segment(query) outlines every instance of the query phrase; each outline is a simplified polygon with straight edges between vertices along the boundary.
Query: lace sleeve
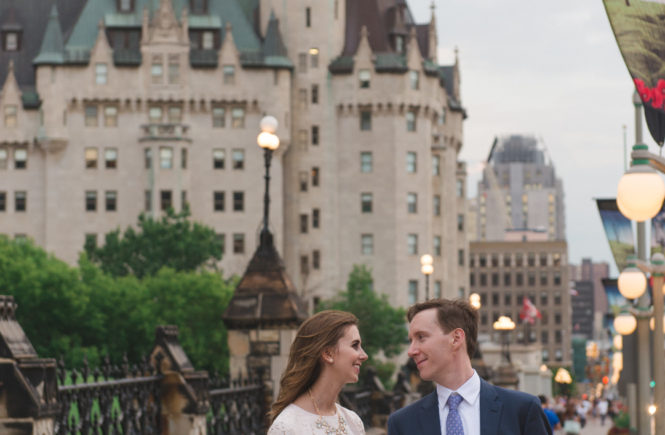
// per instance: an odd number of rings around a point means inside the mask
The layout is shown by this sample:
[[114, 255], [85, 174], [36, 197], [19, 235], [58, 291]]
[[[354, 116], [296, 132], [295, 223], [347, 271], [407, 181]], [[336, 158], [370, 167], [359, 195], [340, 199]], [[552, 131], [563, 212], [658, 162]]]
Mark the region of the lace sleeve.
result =
[[365, 435], [364, 425], [361, 419], [355, 412], [348, 410], [347, 413], [347, 417], [349, 421], [349, 425], [351, 429], [351, 433], [355, 435]]
[[296, 435], [292, 425], [287, 422], [283, 420], [275, 420], [268, 430], [267, 435]]

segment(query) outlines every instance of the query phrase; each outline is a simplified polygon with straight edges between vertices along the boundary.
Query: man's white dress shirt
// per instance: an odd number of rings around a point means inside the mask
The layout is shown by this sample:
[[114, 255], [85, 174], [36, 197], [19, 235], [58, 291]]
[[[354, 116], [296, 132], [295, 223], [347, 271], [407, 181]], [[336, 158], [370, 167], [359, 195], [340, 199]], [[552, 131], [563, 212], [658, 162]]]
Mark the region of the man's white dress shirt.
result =
[[462, 396], [463, 400], [458, 407], [458, 412], [460, 416], [464, 430], [464, 435], [480, 435], [480, 379], [475, 370], [472, 376], [464, 384], [454, 391], [436, 383], [436, 389], [438, 397], [440, 423], [441, 425], [441, 434], [446, 435], [446, 421], [449, 410], [447, 403], [449, 396], [455, 392]]

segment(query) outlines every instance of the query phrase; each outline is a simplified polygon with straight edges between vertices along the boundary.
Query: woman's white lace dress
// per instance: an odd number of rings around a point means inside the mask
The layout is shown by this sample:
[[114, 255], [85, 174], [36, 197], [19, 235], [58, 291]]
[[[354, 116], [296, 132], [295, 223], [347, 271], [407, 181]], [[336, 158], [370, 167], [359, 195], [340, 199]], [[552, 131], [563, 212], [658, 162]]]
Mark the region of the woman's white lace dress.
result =
[[[268, 435], [326, 435], [326, 428], [317, 428], [317, 421], [321, 416], [308, 412], [294, 404], [290, 404], [280, 413], [268, 430]], [[344, 419], [347, 433], [349, 435], [365, 435], [364, 427], [360, 418], [355, 412], [336, 404], [338, 414]], [[337, 416], [322, 416], [331, 428], [337, 429], [339, 425], [339, 421]]]

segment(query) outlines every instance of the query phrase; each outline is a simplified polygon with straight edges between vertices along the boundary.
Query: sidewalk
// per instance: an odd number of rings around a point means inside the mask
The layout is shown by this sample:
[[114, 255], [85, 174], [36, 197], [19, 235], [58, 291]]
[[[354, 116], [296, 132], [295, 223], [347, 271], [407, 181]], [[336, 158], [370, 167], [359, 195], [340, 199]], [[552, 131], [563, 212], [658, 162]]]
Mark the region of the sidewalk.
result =
[[[605, 421], [605, 425], [601, 426], [600, 422], [600, 418], [595, 419], [590, 417], [587, 419], [587, 423], [583, 429], [581, 430], [580, 435], [607, 435], [608, 430], [611, 428], [612, 424], [611, 419], [608, 417]], [[564, 431], [560, 430], [556, 432], [556, 435], [564, 435]]]

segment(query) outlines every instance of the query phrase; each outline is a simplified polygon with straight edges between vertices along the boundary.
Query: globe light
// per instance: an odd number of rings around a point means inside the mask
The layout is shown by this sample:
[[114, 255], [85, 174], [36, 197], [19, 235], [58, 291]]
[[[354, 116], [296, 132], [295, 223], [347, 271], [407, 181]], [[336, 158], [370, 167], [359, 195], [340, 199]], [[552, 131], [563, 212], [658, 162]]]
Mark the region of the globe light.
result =
[[433, 267], [431, 264], [421, 265], [421, 272], [426, 275], [429, 275], [433, 273]]
[[617, 190], [617, 205], [622, 214], [628, 218], [640, 222], [650, 219], [656, 215], [660, 210], [665, 198], [665, 184], [658, 173], [647, 164], [634, 164], [622, 177], [619, 182]]
[[275, 134], [265, 131], [264, 131], [259, 134], [257, 138], [257, 142], [261, 148], [273, 150], [277, 149], [279, 145], [279, 138]]
[[272, 116], [266, 116], [261, 119], [260, 123], [260, 127], [262, 132], [266, 132], [274, 134], [275, 133], [278, 126], [278, 122], [276, 118]]
[[504, 331], [509, 331], [514, 329], [515, 328], [515, 324], [509, 317], [505, 316], [500, 316], [498, 320], [493, 323], [493, 327], [495, 330]]
[[622, 313], [615, 317], [614, 322], [614, 327], [619, 334], [624, 335], [628, 335], [632, 333], [636, 329], [637, 323], [636, 319], [632, 314], [628, 313]]
[[428, 254], [425, 254], [421, 256], [420, 261], [421, 265], [425, 266], [426, 265], [432, 265], [433, 263], [433, 258], [432, 256]]
[[635, 299], [640, 297], [645, 292], [647, 284], [647, 279], [643, 272], [634, 266], [629, 266], [620, 273], [618, 280], [618, 287], [621, 294], [628, 299]]
[[469, 297], [469, 302], [472, 307], [477, 310], [481, 308], [481, 299], [479, 294], [477, 293], [472, 293]]
[[561, 367], [557, 370], [554, 379], [557, 383], [569, 384], [572, 383], [572, 378], [570, 374], [565, 368]]

